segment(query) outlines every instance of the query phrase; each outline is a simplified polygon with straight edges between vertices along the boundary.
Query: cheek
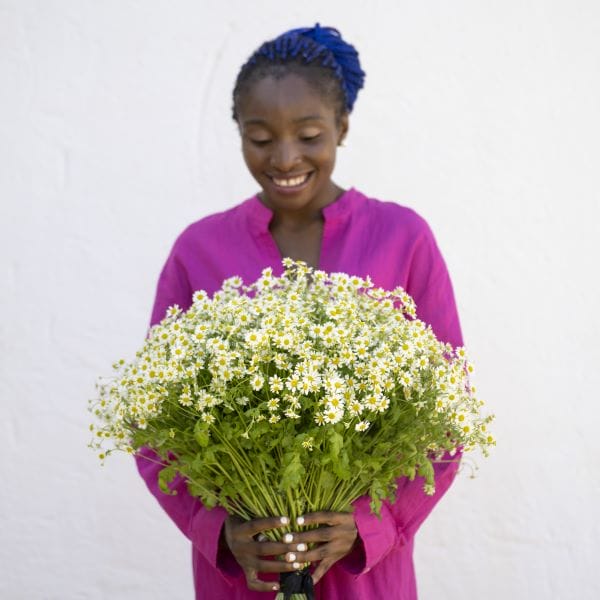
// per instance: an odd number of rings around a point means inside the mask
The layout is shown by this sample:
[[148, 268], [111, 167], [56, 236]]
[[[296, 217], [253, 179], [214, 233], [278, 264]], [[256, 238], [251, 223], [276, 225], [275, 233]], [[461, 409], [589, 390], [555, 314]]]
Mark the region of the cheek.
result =
[[258, 168], [262, 161], [260, 153], [253, 149], [243, 145], [242, 150], [243, 157], [247, 167], [251, 170]]
[[336, 152], [335, 147], [330, 147], [332, 146], [328, 145], [322, 148], [317, 152], [313, 155], [315, 161], [319, 162], [323, 167], [330, 167], [335, 164]]

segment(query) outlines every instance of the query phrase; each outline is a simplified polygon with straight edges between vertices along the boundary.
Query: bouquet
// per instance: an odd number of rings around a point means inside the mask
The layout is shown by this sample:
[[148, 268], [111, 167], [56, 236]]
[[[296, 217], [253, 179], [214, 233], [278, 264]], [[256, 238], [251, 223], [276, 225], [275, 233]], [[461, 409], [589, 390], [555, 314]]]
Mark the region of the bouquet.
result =
[[180, 472], [186, 479], [189, 491], [208, 508], [219, 505], [244, 519], [288, 514], [291, 528], [298, 516], [314, 511], [351, 511], [351, 503], [364, 493], [370, 495], [372, 512], [379, 513], [383, 499], [394, 500], [397, 478], [423, 476], [425, 494], [435, 493], [433, 463], [448, 452], [479, 448], [486, 454], [495, 441], [486, 429], [493, 416], [484, 416], [469, 379], [472, 367], [463, 348], [454, 348], [437, 340], [431, 328], [416, 317], [416, 306], [402, 287], [389, 291], [375, 287], [370, 279], [311, 269], [304, 263], [285, 258], [282, 277], [275, 277], [269, 267], [249, 286], [238, 277], [228, 278], [211, 299], [202, 289], [194, 293], [192, 306], [186, 312], [172, 305], [161, 323], [151, 328], [144, 345], [131, 362], [117, 361], [113, 378], [100, 380], [89, 408], [97, 418], [91, 445], [103, 460], [116, 449], [132, 453], [144, 446], [152, 447], [163, 461], [159, 481], [162, 491], [169, 493], [168, 483]]

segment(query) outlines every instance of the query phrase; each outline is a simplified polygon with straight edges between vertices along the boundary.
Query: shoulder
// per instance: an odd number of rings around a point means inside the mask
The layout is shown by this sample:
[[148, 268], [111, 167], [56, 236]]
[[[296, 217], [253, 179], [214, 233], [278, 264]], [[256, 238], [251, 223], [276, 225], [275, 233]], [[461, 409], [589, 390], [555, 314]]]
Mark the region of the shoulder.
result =
[[238, 205], [220, 212], [211, 214], [194, 221], [181, 231], [177, 237], [173, 246], [173, 251], [177, 253], [186, 253], [191, 251], [196, 252], [200, 248], [217, 244], [227, 239], [239, 226], [240, 220], [248, 199]]
[[355, 204], [358, 213], [362, 213], [363, 218], [367, 220], [370, 226], [380, 233], [385, 232], [396, 235], [400, 234], [415, 240], [432, 237], [431, 229], [425, 218], [412, 208], [394, 201], [377, 199], [355, 190]]

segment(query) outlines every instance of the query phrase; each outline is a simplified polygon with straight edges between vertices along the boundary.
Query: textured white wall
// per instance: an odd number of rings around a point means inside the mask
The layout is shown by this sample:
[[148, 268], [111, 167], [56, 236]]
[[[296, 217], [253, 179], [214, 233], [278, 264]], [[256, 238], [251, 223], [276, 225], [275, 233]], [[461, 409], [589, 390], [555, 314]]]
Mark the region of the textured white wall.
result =
[[106, 372], [114, 357], [131, 355], [144, 336], [158, 272], [177, 233], [192, 220], [238, 202], [256, 191], [239, 155], [237, 135], [230, 117], [230, 91], [239, 67], [256, 44], [290, 27], [319, 22], [337, 26], [359, 49], [368, 77], [352, 118], [348, 147], [340, 152], [337, 181], [416, 208], [433, 226], [452, 273], [468, 346], [478, 366], [478, 387], [498, 417], [495, 429], [500, 445], [472, 481], [466, 468], [417, 538], [417, 564], [422, 600], [596, 599], [600, 593], [593, 560], [599, 556], [598, 400], [600, 287], [598, 282], [600, 91], [600, 6], [597, 1], [489, 0], [362, 2], [305, 0], [296, 4], [274, 1], [0, 0], [0, 152], [1, 260], [0, 597], [9, 600], [57, 599], [176, 600], [193, 597], [188, 544], [155, 504], [127, 457], [115, 457], [102, 470], [88, 449], [86, 402], [97, 375]]

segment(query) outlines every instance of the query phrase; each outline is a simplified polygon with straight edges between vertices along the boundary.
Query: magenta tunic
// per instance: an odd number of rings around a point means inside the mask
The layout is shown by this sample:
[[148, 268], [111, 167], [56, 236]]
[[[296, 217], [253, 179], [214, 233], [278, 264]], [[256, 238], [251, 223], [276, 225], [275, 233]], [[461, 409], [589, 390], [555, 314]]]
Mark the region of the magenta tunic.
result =
[[[438, 339], [462, 346], [461, 332], [451, 284], [445, 264], [428, 224], [411, 209], [367, 197], [353, 187], [323, 210], [324, 225], [319, 268], [328, 272], [342, 272], [363, 277], [370, 275], [375, 285], [389, 290], [401, 285], [415, 299], [419, 318], [432, 325]], [[399, 479], [396, 503], [384, 503], [380, 520], [370, 513], [368, 497], [359, 498], [354, 504], [354, 515], [361, 543], [354, 552], [334, 565], [316, 587], [316, 600], [415, 600], [417, 595], [413, 562], [413, 544], [416, 531], [451, 484], [457, 469], [457, 463], [436, 464], [436, 493], [430, 497], [423, 493], [423, 479]], [[189, 226], [177, 239], [160, 275], [151, 323], [160, 322], [170, 304], [178, 304], [185, 310], [191, 305], [193, 291], [200, 289], [214, 294], [225, 278], [239, 274], [247, 284], [258, 278], [263, 268], [271, 266], [276, 276], [282, 273], [281, 255], [268, 229], [273, 214], [255, 195], [236, 207], [202, 219]], [[178, 477], [171, 486], [179, 492], [174, 496], [165, 495], [158, 489], [156, 464], [137, 456], [138, 468], [150, 490], [167, 513], [192, 543], [194, 577], [197, 600], [267, 600], [275, 594], [248, 590], [242, 570], [228, 551], [219, 550], [219, 537], [227, 513], [221, 508], [209, 510], [188, 494], [184, 480]], [[263, 574], [261, 578], [266, 580], [274, 577]], [[140, 455], [151, 453], [145, 449]]]

